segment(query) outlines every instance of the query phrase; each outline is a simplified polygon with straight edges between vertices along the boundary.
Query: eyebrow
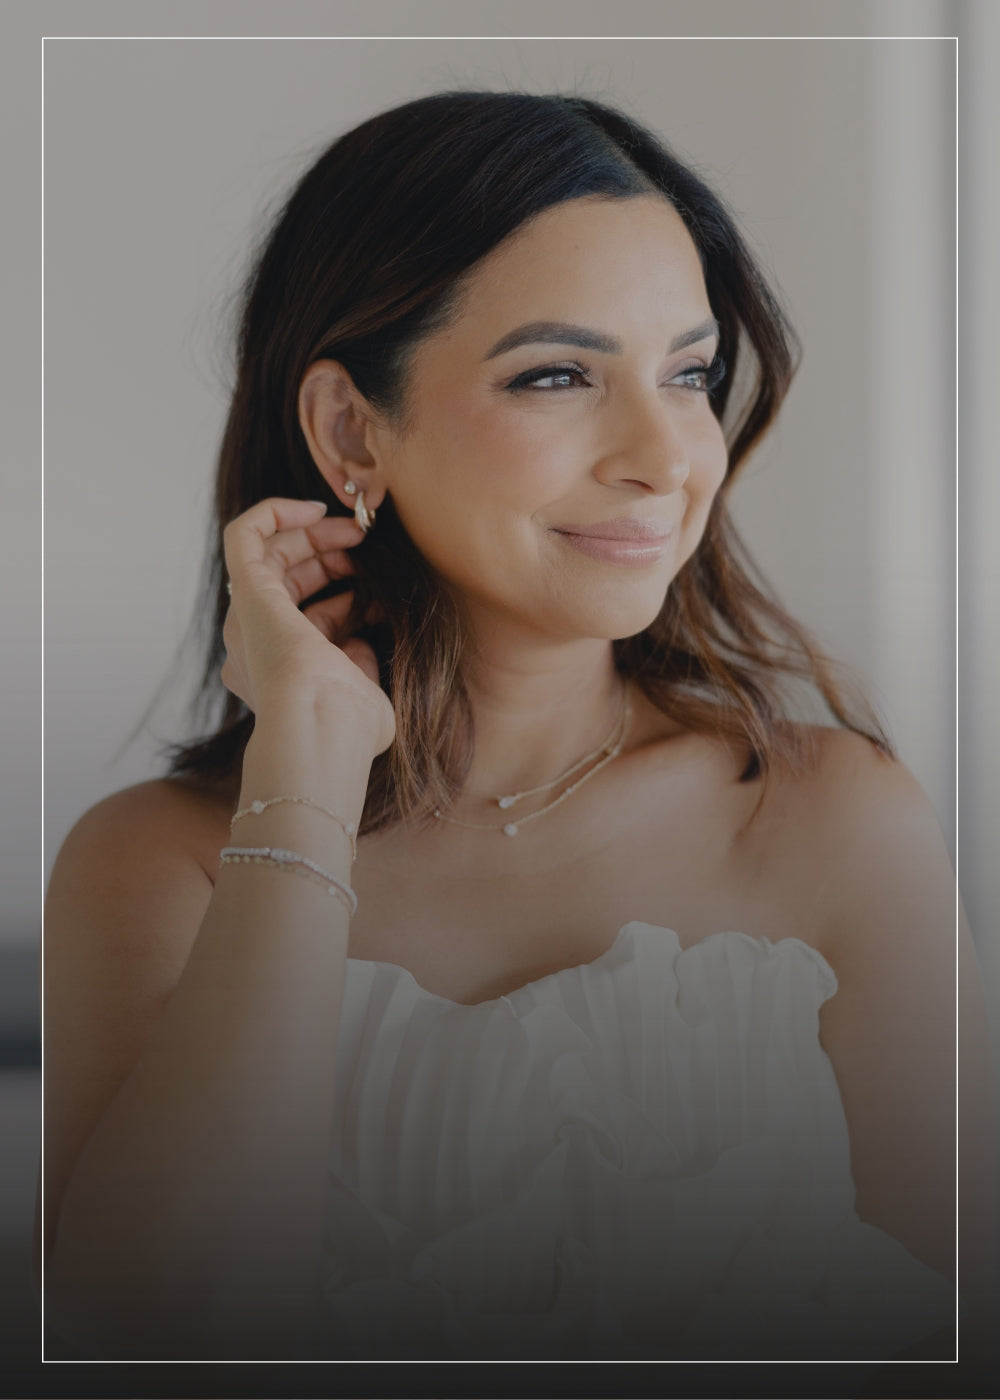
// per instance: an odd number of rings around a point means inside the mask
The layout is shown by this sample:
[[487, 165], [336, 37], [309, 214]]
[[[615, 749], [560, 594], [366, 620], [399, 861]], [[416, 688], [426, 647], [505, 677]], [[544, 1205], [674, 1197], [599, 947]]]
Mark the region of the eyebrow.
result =
[[[563, 344], [610, 354], [622, 354], [624, 346], [621, 340], [608, 334], [569, 323], [544, 321], [538, 321], [525, 324], [509, 332], [496, 342], [483, 359], [488, 360], [520, 346], [536, 343]], [[678, 336], [669, 344], [668, 353], [674, 353], [700, 341], [719, 334], [719, 325], [713, 316]]]

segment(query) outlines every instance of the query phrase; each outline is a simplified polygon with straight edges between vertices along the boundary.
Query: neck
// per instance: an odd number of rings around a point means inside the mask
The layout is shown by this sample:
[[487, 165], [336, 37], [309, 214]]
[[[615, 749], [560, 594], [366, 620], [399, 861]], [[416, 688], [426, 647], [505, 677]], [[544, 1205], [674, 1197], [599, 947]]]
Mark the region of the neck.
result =
[[495, 806], [497, 797], [529, 790], [554, 779], [616, 734], [615, 726], [622, 713], [623, 683], [615, 671], [610, 642], [589, 639], [550, 647], [477, 650], [468, 669], [467, 682], [476, 730], [473, 760], [458, 807], [469, 812], [487, 802]]

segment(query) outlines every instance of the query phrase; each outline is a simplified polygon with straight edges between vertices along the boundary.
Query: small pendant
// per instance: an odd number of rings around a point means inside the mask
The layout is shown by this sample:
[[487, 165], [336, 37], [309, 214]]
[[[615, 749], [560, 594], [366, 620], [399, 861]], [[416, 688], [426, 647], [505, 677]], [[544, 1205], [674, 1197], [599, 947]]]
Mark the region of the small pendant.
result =
[[261, 814], [264, 810], [264, 803], [259, 800], [253, 800], [250, 805], [250, 810], [255, 814]]
[[518, 825], [512, 822], [504, 825], [502, 829], [507, 836], [511, 837], [516, 836], [518, 832]]
[[497, 799], [497, 805], [502, 809], [507, 809], [514, 805], [517, 800], [517, 796], [502, 796]]

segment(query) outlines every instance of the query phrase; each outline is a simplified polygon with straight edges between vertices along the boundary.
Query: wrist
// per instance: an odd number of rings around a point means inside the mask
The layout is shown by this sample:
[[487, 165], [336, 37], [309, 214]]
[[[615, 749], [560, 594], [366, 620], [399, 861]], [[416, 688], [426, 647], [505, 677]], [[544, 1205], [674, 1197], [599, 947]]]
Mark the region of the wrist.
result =
[[275, 734], [300, 732], [323, 743], [328, 748], [356, 749], [365, 757], [369, 767], [380, 750], [378, 740], [380, 716], [370, 697], [345, 684], [307, 681], [269, 691], [255, 706], [255, 732], [262, 730]]
[[371, 767], [377, 748], [372, 725], [359, 715], [360, 702], [344, 703], [327, 692], [312, 695], [298, 691], [283, 697], [273, 696], [255, 715], [254, 729], [244, 754], [240, 806], [281, 794], [308, 797], [328, 805], [346, 820], [358, 822], [364, 805]]

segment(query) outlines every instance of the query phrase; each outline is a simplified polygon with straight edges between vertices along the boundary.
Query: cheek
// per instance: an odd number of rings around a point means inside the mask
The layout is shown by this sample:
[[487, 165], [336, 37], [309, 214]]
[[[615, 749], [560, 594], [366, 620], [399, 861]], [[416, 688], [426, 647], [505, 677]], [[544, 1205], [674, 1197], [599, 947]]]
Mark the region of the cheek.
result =
[[422, 483], [446, 489], [452, 494], [466, 497], [469, 505], [477, 500], [485, 482], [502, 492], [508, 477], [530, 453], [531, 435], [514, 415], [507, 415], [492, 404], [484, 406], [475, 399], [442, 392], [425, 394], [424, 426], [413, 443], [407, 444], [408, 454]]
[[713, 415], [699, 430], [689, 449], [691, 472], [689, 480], [689, 495], [708, 506], [725, 479], [728, 462], [728, 453], [721, 424]]
[[395, 457], [389, 488], [402, 524], [422, 555], [444, 576], [468, 586], [471, 561], [479, 568], [500, 566], [521, 522], [530, 493], [532, 453], [523, 438], [495, 421], [478, 422], [476, 415], [452, 411], [438, 415], [431, 430], [413, 436]]
[[490, 407], [487, 411], [459, 413], [441, 420], [446, 426], [422, 446], [419, 474], [424, 489], [442, 501], [442, 508], [452, 521], [461, 521], [465, 532], [474, 535], [480, 525], [489, 537], [524, 531], [535, 513], [566, 492], [580, 476], [581, 447], [572, 434], [553, 425], [553, 419]]
[[728, 462], [728, 453], [721, 426], [714, 417], [689, 443], [688, 457], [690, 470], [685, 487], [688, 502], [681, 538], [681, 562], [686, 561], [694, 553], [701, 539], [713, 501], [725, 479]]
[[480, 476], [488, 476], [501, 491], [508, 480], [521, 476], [530, 481], [560, 449], [566, 450], [565, 424], [560, 425], [554, 415], [528, 413], [523, 406], [511, 400], [472, 409], [461, 415], [454, 415], [450, 421], [450, 431], [442, 435], [441, 447], [454, 462], [467, 461]]

